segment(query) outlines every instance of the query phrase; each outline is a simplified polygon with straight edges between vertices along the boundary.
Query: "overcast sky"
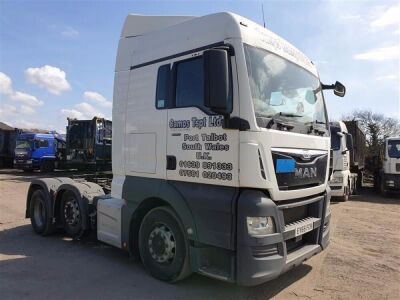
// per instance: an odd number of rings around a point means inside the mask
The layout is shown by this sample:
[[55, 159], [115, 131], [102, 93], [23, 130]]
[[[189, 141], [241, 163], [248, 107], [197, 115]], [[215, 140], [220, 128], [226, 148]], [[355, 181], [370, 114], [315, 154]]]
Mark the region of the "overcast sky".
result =
[[332, 83], [338, 79], [347, 86], [346, 98], [334, 97], [330, 91], [325, 93], [330, 119], [337, 119], [355, 109], [369, 109], [393, 117], [400, 117], [400, 1], [179, 1], [145, 1], [141, 2], [95, 1], [0, 1], [0, 121], [19, 127], [36, 127], [64, 132], [67, 116], [79, 118], [90, 118], [95, 115], [111, 118], [114, 67], [117, 45], [124, 19], [128, 13], [155, 15], [192, 15], [199, 16], [215, 12], [230, 11], [262, 24], [261, 2], [264, 4], [266, 27], [286, 39], [306, 54], [317, 65], [322, 83]]

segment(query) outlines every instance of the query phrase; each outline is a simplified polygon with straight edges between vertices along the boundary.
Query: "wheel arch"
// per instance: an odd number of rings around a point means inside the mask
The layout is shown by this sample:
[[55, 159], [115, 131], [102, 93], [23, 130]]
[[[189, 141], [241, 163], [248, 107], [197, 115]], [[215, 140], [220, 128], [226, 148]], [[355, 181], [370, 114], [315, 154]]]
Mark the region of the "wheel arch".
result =
[[140, 226], [144, 218], [148, 212], [155, 208], [163, 206], [167, 206], [174, 210], [172, 206], [167, 202], [160, 198], [156, 197], [149, 197], [151, 198], [144, 199], [138, 206], [134, 211], [131, 216], [129, 224], [129, 252], [135, 257], [139, 257], [138, 237], [139, 233]]
[[[54, 205], [53, 214], [57, 221], [59, 221], [60, 217], [59, 215], [61, 202], [64, 194], [67, 192], [72, 192], [83, 205], [83, 209], [87, 212], [89, 211], [89, 205], [93, 203], [94, 197], [104, 195], [103, 189], [98, 185], [94, 183], [88, 182], [81, 182], [71, 181], [73, 182], [64, 183], [60, 185], [55, 193]], [[86, 222], [83, 226], [87, 226]]]
[[198, 240], [196, 226], [192, 213], [183, 196], [172, 186], [165, 182], [159, 186], [158, 193], [146, 195], [146, 197], [135, 203], [138, 205], [131, 205], [128, 209], [125, 216], [129, 221], [129, 229], [122, 237], [122, 242], [127, 241], [129, 251], [134, 257], [138, 257], [138, 234], [141, 222], [146, 214], [151, 210], [157, 207], [164, 206], [170, 207], [175, 214], [182, 227], [183, 234], [190, 240]]

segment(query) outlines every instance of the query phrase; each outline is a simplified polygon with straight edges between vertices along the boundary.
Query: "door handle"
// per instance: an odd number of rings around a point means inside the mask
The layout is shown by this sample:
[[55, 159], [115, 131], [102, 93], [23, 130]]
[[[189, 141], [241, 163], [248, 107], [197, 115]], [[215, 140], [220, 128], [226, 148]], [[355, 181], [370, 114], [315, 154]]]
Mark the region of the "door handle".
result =
[[167, 155], [167, 160], [166, 169], [169, 170], [176, 170], [176, 157], [171, 155]]

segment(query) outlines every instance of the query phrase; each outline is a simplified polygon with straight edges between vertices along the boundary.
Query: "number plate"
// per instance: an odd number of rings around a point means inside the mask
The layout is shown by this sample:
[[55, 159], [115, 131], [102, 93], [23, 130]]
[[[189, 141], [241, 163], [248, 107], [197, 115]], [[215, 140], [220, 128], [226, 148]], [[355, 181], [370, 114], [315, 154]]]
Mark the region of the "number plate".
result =
[[305, 223], [299, 224], [299, 225], [295, 227], [295, 235], [296, 237], [304, 234], [313, 230], [314, 223], [313, 220], [311, 220]]

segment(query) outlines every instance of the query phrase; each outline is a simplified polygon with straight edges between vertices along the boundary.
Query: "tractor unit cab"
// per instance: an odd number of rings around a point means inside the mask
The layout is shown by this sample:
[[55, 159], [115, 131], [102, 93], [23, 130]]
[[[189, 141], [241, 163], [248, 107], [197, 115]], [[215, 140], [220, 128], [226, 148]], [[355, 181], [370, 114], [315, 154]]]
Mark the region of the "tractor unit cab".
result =
[[331, 142], [331, 147], [332, 155], [330, 165], [331, 174], [330, 179], [330, 185], [332, 196], [341, 197], [345, 202], [349, 196], [356, 193], [358, 188], [362, 187], [363, 170], [364, 172], [365, 154], [366, 142], [365, 135], [356, 121], [330, 122]]
[[68, 119], [68, 124], [66, 129], [67, 143], [67, 163], [70, 168], [76, 167], [78, 169], [98, 166], [107, 169], [111, 169], [111, 155], [112, 133], [112, 122], [103, 118], [94, 117], [92, 120], [84, 120]]
[[57, 155], [58, 149], [65, 147], [65, 141], [61, 136], [53, 134], [35, 133], [22, 133], [18, 135], [14, 152], [14, 167], [18, 169], [27, 170], [31, 170], [40, 169], [46, 171], [50, 171], [54, 169], [55, 162], [57, 159]]
[[390, 191], [400, 191], [400, 137], [392, 137], [385, 139], [383, 146], [381, 150], [381, 163], [382, 167], [380, 171], [380, 177], [379, 179], [381, 192], [386, 193]]
[[[35, 187], [49, 191], [50, 203], [59, 208], [51, 226], [61, 225], [70, 236], [79, 237], [90, 228], [95, 228], [99, 240], [126, 250], [139, 258], [154, 277], [171, 282], [182, 279], [194, 272], [243, 285], [256, 285], [276, 277], [326, 248], [329, 242], [330, 222], [330, 190], [328, 185], [330, 142], [329, 124], [322, 89], [333, 89], [336, 95], [344, 97], [345, 87], [338, 82], [331, 85], [321, 84], [314, 64], [301, 52], [282, 38], [252, 21], [231, 13], [217, 13], [201, 17], [177, 16], [146, 16], [130, 15], [126, 18], [119, 42], [114, 79], [112, 165], [113, 176], [111, 195], [97, 196], [103, 194], [98, 186], [74, 181], [64, 178], [42, 180], [32, 183], [27, 205], [34, 208], [29, 199], [35, 200]], [[49, 227], [34, 229], [41, 234], [48, 234]], [[35, 218], [27, 212], [36, 228]]]

